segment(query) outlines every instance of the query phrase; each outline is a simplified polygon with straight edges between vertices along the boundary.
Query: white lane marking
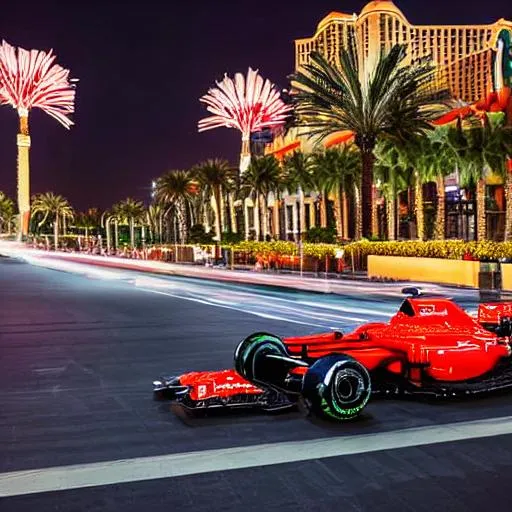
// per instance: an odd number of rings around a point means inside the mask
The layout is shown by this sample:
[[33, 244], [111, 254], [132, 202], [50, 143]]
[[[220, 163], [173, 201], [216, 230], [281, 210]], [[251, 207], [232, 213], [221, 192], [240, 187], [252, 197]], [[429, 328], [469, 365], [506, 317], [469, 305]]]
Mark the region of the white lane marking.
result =
[[[241, 307], [235, 307], [241, 305], [231, 300], [224, 300], [211, 298], [205, 299], [200, 299], [192, 295], [185, 296], [168, 291], [156, 290], [141, 287], [141, 283], [136, 281], [135, 284], [141, 290], [170, 296], [179, 299], [195, 301], [212, 306], [216, 306], [245, 312], [253, 315], [276, 320], [322, 328], [326, 328], [325, 324], [314, 323], [297, 320], [292, 320], [287, 317], [278, 316], [267, 313], [263, 313]], [[363, 323], [369, 319], [336, 314], [317, 313], [312, 311], [300, 311], [296, 307], [282, 305], [277, 309], [287, 310], [292, 311], [296, 317], [313, 318], [320, 321], [331, 322], [334, 320], [339, 321], [345, 320], [351, 322]], [[266, 297], [264, 296], [256, 295], [258, 301]], [[286, 299], [277, 299], [281, 301], [297, 303]], [[146, 286], [152, 286], [147, 281], [142, 284]], [[190, 293], [201, 293], [192, 289], [191, 288]], [[273, 300], [274, 298], [269, 296], [268, 299]], [[254, 298], [247, 296], [249, 300]], [[165, 288], [161, 285], [160, 288]]]
[[44, 368], [34, 369], [33, 372], [41, 374], [47, 374], [58, 373], [62, 372], [66, 369], [65, 365], [60, 367]]
[[11, 472], [0, 474], [0, 497], [4, 497], [125, 483], [166, 478], [295, 462], [397, 449], [512, 434], [512, 415], [507, 417], [414, 428], [380, 433], [318, 439], [314, 440], [255, 445], [235, 448], [209, 450], [149, 457], [118, 460], [96, 463]]
[[151, 293], [168, 296], [175, 298], [196, 302], [214, 307], [216, 307], [238, 311], [264, 318], [280, 321], [322, 328], [326, 328], [324, 325], [290, 319], [255, 311], [247, 310], [243, 308], [210, 302], [207, 300], [200, 299], [193, 297], [188, 297], [172, 293], [138, 287], [139, 290]]

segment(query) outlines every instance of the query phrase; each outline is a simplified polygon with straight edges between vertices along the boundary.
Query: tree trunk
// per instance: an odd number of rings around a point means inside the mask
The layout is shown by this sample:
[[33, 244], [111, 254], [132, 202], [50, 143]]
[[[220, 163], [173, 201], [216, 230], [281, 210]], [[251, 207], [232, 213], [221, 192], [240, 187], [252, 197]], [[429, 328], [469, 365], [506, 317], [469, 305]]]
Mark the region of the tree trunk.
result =
[[216, 239], [220, 242], [221, 238], [222, 228], [221, 205], [221, 192], [219, 187], [215, 187], [214, 191], [215, 215], [215, 223]]
[[437, 203], [437, 208], [435, 228], [435, 239], [440, 240], [445, 240], [445, 213], [446, 205], [444, 180], [443, 176], [437, 176], [436, 179]]
[[59, 216], [57, 212], [55, 216], [54, 227], [54, 250], [57, 251], [58, 249], [59, 228]]
[[304, 192], [301, 186], [298, 187], [299, 207], [299, 224], [300, 224], [298, 236], [299, 240], [302, 240], [303, 235], [306, 231], [306, 224], [305, 205], [305, 201]]
[[396, 241], [396, 209], [395, 200], [392, 194], [388, 194], [386, 198], [386, 206], [387, 228], [387, 233], [388, 237], [387, 237], [389, 241]]
[[389, 241], [395, 241], [397, 238], [397, 208], [396, 204], [397, 200], [396, 183], [396, 179], [395, 170], [393, 167], [390, 172], [389, 179], [389, 187], [388, 192], [386, 198], [386, 207], [387, 229], [387, 236]]
[[355, 229], [354, 236], [355, 240], [360, 240], [364, 234], [362, 229], [363, 225], [363, 212], [361, 198], [360, 190], [356, 183], [354, 185], [354, 197], [355, 213], [356, 211], [355, 218]]
[[232, 233], [237, 233], [237, 214], [235, 206], [235, 201], [233, 192], [229, 192], [228, 194], [229, 208], [230, 212], [231, 230]]
[[370, 238], [372, 233], [373, 217], [373, 173], [375, 158], [373, 152], [373, 148], [360, 148], [362, 164], [361, 191], [361, 205], [362, 211], [361, 224], [361, 235], [367, 238]]
[[268, 232], [268, 216], [267, 203], [268, 205], [267, 197], [261, 193], [260, 198], [260, 220], [261, 218], [260, 238], [262, 241], [266, 241], [266, 236]]
[[253, 207], [254, 215], [253, 220], [255, 232], [255, 240], [260, 242], [261, 238], [261, 223], [260, 200], [260, 195], [256, 194], [255, 200], [253, 202]]
[[19, 224], [18, 239], [20, 240], [28, 235], [30, 216], [30, 183], [29, 154], [31, 142], [29, 134], [28, 115], [28, 111], [19, 111], [20, 118], [19, 133], [17, 137], [18, 156], [17, 171], [18, 204], [19, 216]]
[[378, 192], [377, 188], [374, 183], [372, 186], [372, 230], [371, 230], [373, 238], [378, 238], [380, 233], [379, 232], [378, 204], [377, 202], [378, 196]]
[[245, 240], [249, 240], [250, 229], [249, 226], [249, 212], [248, 208], [247, 199], [243, 199], [243, 206], [244, 224], [245, 236]]
[[273, 223], [274, 227], [273, 232], [274, 237], [279, 240], [280, 238], [280, 209], [281, 201], [278, 194], [276, 192], [276, 196], [274, 201], [273, 218]]
[[179, 236], [181, 244], [185, 244], [187, 239], [187, 234], [186, 211], [186, 204], [185, 206], [184, 201], [181, 197], [177, 206], [177, 216]]
[[506, 212], [505, 235], [505, 241], [512, 241], [512, 174], [509, 170], [506, 175], [505, 182], [505, 206]]
[[115, 245], [115, 249], [117, 250], [119, 246], [119, 224], [117, 219], [114, 224], [114, 231]]
[[326, 191], [321, 192], [320, 211], [320, 222], [321, 228], [327, 228], [327, 207], [328, 195]]
[[203, 201], [203, 213], [202, 211], [203, 219], [203, 223], [206, 232], [210, 232], [211, 228], [209, 211], [211, 206], [212, 197], [210, 195], [208, 198]]
[[283, 199], [283, 239], [287, 241], [288, 239], [288, 235], [289, 217], [287, 205], [285, 199]]
[[130, 244], [132, 249], [136, 248], [135, 247], [135, 234], [134, 229], [135, 229], [133, 216], [131, 217], [129, 221], [130, 237]]
[[[226, 227], [227, 223], [226, 218], [226, 208], [225, 195], [223, 191], [222, 186], [220, 186], [219, 191], [219, 196], [220, 218], [220, 236], [221, 238], [223, 232], [228, 231]], [[220, 237], [219, 240], [221, 239]]]
[[338, 239], [343, 239], [343, 224], [344, 220], [343, 215], [343, 203], [342, 199], [343, 191], [341, 185], [336, 192], [335, 203], [336, 230]]
[[417, 234], [417, 238], [421, 241], [423, 241], [425, 237], [424, 206], [423, 203], [423, 185], [420, 180], [416, 172], [415, 181], [415, 210], [416, 216]]
[[250, 144], [250, 132], [246, 132], [242, 134], [242, 145], [240, 157], [240, 163], [239, 165], [240, 175], [243, 175], [245, 171], [246, 171], [250, 164], [251, 159]]
[[484, 241], [487, 237], [486, 214], [485, 201], [486, 203], [486, 184], [484, 179], [480, 179], [477, 183], [476, 199], [477, 219], [477, 241]]
[[349, 220], [348, 195], [347, 193], [344, 189], [342, 192], [343, 214], [343, 239], [349, 239]]

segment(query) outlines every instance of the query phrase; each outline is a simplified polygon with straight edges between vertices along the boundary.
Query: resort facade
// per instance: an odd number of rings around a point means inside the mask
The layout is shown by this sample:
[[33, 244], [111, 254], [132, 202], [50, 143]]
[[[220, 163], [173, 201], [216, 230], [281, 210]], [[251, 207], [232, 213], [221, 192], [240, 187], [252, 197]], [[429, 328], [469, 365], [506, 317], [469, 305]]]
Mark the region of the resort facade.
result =
[[[499, 45], [499, 40], [504, 31], [512, 35], [512, 22], [501, 19], [493, 23], [484, 25], [412, 25], [392, 0], [375, 0], [366, 4], [358, 15], [333, 11], [321, 20], [312, 36], [295, 40], [295, 70], [299, 69], [310, 61], [311, 52], [319, 52], [332, 63], [339, 64], [340, 49], [354, 49], [359, 57], [369, 64], [378, 58], [381, 52], [387, 50], [397, 43], [406, 45], [407, 53], [406, 62], [413, 64], [424, 58], [431, 58], [436, 66], [436, 81], [448, 88], [453, 98], [465, 104], [472, 104], [485, 98], [487, 94], [500, 85], [495, 83], [498, 75], [494, 67], [501, 64], [503, 60], [499, 52], [512, 51]], [[476, 237], [476, 206], [474, 197], [469, 197], [458, 187], [458, 176], [454, 174], [446, 179], [446, 237], [472, 239]], [[313, 211], [318, 202], [318, 194], [310, 194], [304, 199], [311, 214], [306, 215], [308, 221], [300, 225], [297, 198], [291, 191], [280, 201], [270, 198], [270, 212], [281, 207], [286, 211], [285, 231], [285, 238], [299, 240], [307, 228], [317, 225]], [[276, 136], [271, 144], [267, 145], [265, 153], [272, 154], [281, 159], [297, 150], [309, 153], [324, 146], [333, 146], [333, 139], [314, 144], [304, 130], [292, 129], [284, 134]], [[499, 238], [504, 225], [503, 188], [499, 180], [490, 171], [487, 186], [487, 192], [495, 208], [488, 216], [488, 237]], [[435, 208], [436, 189], [433, 183], [425, 187], [425, 200]], [[403, 237], [415, 237], [414, 230], [404, 226], [399, 230]], [[246, 223], [246, 236], [256, 227], [250, 221]], [[275, 229], [272, 236], [278, 236], [279, 232]], [[273, 219], [280, 218], [275, 211]], [[246, 209], [251, 207], [249, 202]]]

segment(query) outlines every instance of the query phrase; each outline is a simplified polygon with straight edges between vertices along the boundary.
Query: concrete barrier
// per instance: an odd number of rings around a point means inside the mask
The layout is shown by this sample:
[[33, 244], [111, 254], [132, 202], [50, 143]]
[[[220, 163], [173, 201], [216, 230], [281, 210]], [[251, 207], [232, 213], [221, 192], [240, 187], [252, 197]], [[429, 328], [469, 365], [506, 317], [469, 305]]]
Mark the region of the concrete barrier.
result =
[[[368, 258], [368, 278], [387, 278], [397, 280], [405, 280], [475, 287], [479, 286], [478, 278], [479, 274], [480, 262], [474, 261], [455, 260], [432, 258], [401, 257], [391, 256], [380, 256], [370, 255]], [[510, 281], [512, 287], [512, 268], [510, 271], [511, 276]]]

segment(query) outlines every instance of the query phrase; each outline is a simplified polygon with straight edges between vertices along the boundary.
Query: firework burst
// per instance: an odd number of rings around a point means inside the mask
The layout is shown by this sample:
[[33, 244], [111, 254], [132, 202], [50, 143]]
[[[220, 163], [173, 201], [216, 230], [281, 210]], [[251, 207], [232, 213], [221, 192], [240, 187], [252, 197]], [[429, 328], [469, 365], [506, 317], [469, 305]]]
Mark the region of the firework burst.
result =
[[29, 152], [31, 143], [28, 118], [32, 108], [39, 108], [67, 128], [74, 124], [68, 116], [74, 112], [75, 89], [74, 80], [69, 78], [70, 71], [55, 63], [55, 57], [51, 51], [47, 52], [17, 48], [10, 45], [6, 41], [2, 41], [0, 48], [0, 105], [9, 105], [17, 110], [19, 118], [19, 132], [17, 137], [18, 155], [18, 181], [19, 239], [28, 234], [30, 215], [30, 175]]
[[233, 79], [226, 75], [222, 81], [216, 83], [216, 87], [209, 90], [207, 94], [201, 97], [200, 101], [207, 105], [207, 109], [212, 115], [199, 121], [198, 127], [200, 132], [220, 127], [235, 128], [248, 138], [251, 133], [267, 128], [282, 125], [285, 121], [291, 108], [283, 102], [279, 92], [274, 84], [268, 80], [264, 80], [258, 72], [249, 68], [247, 76], [237, 73]]
[[21, 117], [26, 117], [32, 108], [39, 108], [54, 118], [65, 127], [69, 128], [73, 123], [69, 117], [74, 111], [75, 88], [69, 76], [70, 72], [54, 62], [56, 57], [50, 50], [47, 54], [45, 51], [18, 49], [3, 41], [0, 47], [0, 104], [7, 104], [16, 109]]

